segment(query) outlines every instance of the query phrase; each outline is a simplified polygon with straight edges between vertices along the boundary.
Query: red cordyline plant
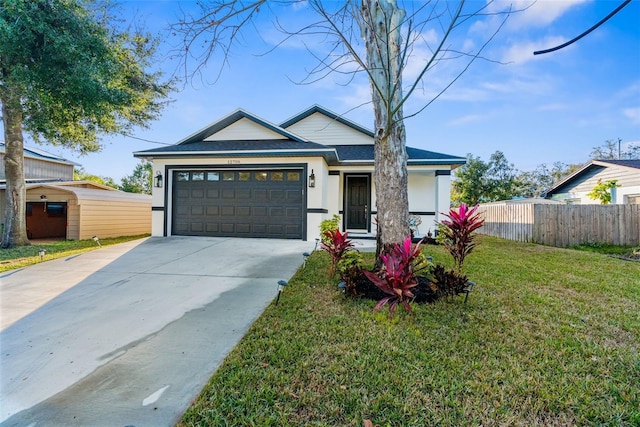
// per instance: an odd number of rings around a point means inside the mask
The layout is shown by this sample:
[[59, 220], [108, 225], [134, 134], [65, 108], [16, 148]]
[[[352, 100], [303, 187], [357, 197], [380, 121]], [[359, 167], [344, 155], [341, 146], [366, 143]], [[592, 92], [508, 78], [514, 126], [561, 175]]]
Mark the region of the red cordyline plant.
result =
[[476, 213], [478, 205], [470, 209], [467, 205], [461, 204], [457, 210], [451, 208], [448, 214], [442, 214], [450, 219], [440, 221], [443, 226], [440, 230], [445, 236], [443, 244], [454, 259], [457, 272], [462, 272], [462, 267], [466, 256], [470, 254], [476, 245], [474, 232], [484, 224], [484, 220], [480, 213]]
[[321, 245], [322, 249], [329, 253], [331, 260], [329, 271], [329, 276], [333, 277], [338, 263], [347, 251], [353, 250], [354, 245], [350, 239], [348, 239], [348, 232], [342, 233], [337, 229], [324, 231]]
[[374, 272], [364, 271], [365, 276], [384, 293], [390, 295], [378, 301], [374, 308], [375, 312], [389, 303], [389, 316], [392, 318], [398, 304], [402, 304], [407, 311], [413, 313], [408, 301], [415, 296], [410, 289], [418, 285], [418, 283], [414, 270], [414, 264], [420, 255], [421, 251], [419, 245], [412, 246], [410, 236], [401, 244], [397, 244], [391, 247], [389, 251], [380, 255], [382, 266], [378, 272]]

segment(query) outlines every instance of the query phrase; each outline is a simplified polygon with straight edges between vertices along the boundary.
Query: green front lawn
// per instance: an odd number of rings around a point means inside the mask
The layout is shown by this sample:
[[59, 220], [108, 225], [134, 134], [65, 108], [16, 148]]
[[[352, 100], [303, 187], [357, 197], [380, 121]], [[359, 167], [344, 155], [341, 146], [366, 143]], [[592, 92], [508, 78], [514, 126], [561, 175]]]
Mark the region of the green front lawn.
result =
[[[68, 256], [100, 248], [93, 239], [87, 239], [85, 240], [66, 240], [43, 243], [37, 243], [27, 246], [17, 247], [9, 249], [0, 249], [0, 272], [2, 272], [23, 267], [41, 262], [39, 251], [44, 248], [45, 252], [44, 261]], [[107, 246], [126, 242], [143, 238], [149, 236], [149, 234], [136, 236], [126, 236], [114, 238], [106, 238], [98, 240], [102, 246]]]
[[[485, 237], [465, 265], [469, 278], [478, 284], [464, 305], [460, 296], [455, 302], [440, 301], [434, 305], [414, 306], [415, 316], [409, 316], [400, 306], [393, 321], [389, 320], [386, 309], [372, 314], [373, 301], [345, 299], [326, 275], [329, 260], [325, 253], [317, 251], [290, 281], [277, 306], [271, 304], [221, 366], [191, 408], [185, 413], [181, 426], [360, 426], [368, 419], [378, 426], [473, 426], [640, 425], [640, 263], [614, 259], [600, 254], [517, 243]], [[441, 247], [427, 246], [426, 250], [436, 262], [449, 263], [449, 256]]]

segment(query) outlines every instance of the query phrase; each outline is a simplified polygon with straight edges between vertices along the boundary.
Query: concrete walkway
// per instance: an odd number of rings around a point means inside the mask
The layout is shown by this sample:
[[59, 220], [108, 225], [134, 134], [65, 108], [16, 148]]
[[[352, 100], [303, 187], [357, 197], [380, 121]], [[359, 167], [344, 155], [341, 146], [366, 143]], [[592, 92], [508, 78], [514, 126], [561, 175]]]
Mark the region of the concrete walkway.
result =
[[283, 240], [172, 237], [147, 239], [103, 248], [82, 254], [0, 274], [0, 305], [3, 330], [0, 334], [0, 421], [2, 426], [171, 426], [175, 424], [228, 353], [276, 295], [277, 280], [290, 278], [303, 260], [302, 253], [312, 250], [315, 242]]

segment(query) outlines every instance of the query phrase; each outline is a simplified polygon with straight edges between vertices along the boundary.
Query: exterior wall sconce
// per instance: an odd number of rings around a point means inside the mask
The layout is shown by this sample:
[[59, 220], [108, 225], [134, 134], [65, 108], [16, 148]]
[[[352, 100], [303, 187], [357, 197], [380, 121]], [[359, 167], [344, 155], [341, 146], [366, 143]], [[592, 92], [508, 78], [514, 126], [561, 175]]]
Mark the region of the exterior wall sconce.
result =
[[154, 186], [158, 188], [162, 188], [163, 184], [163, 177], [160, 171], [158, 171], [157, 170], [156, 175], [154, 178]]
[[309, 187], [315, 187], [315, 176], [313, 168], [309, 177]]

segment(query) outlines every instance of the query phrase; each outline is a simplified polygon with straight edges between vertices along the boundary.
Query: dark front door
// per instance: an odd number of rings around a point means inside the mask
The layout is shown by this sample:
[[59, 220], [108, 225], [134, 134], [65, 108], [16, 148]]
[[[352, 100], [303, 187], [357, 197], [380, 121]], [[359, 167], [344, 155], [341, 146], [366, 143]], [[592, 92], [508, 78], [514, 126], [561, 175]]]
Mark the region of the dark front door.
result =
[[368, 230], [368, 223], [370, 208], [370, 177], [361, 175], [353, 176], [346, 175], [346, 205], [345, 209], [346, 215], [346, 228], [349, 230]]

